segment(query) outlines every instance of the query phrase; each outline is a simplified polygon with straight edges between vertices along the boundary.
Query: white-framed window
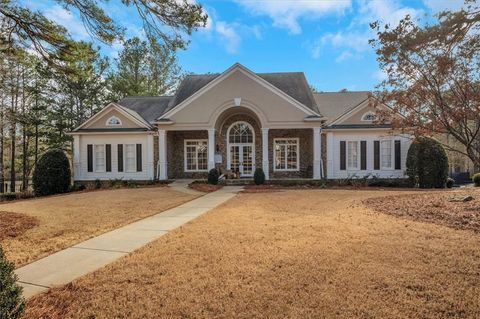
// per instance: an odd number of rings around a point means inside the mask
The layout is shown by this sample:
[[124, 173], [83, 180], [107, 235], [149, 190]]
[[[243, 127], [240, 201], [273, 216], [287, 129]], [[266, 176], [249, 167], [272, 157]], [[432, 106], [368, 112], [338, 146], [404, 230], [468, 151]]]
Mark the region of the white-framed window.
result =
[[109, 118], [106, 123], [107, 126], [121, 126], [122, 124], [121, 120], [117, 117], [115, 116], [113, 116]]
[[135, 172], [136, 170], [136, 144], [126, 144], [124, 145], [125, 171], [128, 172]]
[[368, 121], [370, 122], [375, 121], [377, 120], [377, 116], [374, 112], [370, 111], [362, 115], [362, 116], [361, 120], [364, 121]]
[[106, 165], [105, 150], [105, 145], [103, 144], [95, 144], [94, 147], [94, 162], [95, 172], [105, 172]]
[[380, 157], [381, 169], [390, 169], [394, 166], [392, 166], [392, 161], [393, 157], [392, 154], [393, 149], [392, 145], [393, 141], [391, 140], [381, 140], [380, 143]]
[[274, 140], [274, 171], [299, 171], [299, 161], [300, 157], [299, 150], [299, 138], [279, 138]]
[[359, 142], [357, 141], [347, 141], [346, 149], [347, 165], [347, 169], [358, 169], [359, 167]]
[[189, 172], [208, 171], [208, 142], [205, 138], [205, 140], [184, 140], [184, 148], [185, 168], [185, 172]]

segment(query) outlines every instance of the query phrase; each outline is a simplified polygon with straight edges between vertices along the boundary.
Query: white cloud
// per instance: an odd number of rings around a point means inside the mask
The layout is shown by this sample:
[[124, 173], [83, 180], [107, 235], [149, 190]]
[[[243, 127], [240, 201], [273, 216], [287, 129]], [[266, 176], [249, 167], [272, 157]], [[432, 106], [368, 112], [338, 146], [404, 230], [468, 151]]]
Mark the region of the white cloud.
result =
[[378, 21], [389, 24], [392, 26], [396, 26], [406, 15], [410, 15], [414, 19], [419, 17], [423, 12], [422, 10], [404, 6], [397, 0], [389, 1], [382, 1], [360, 0], [358, 2], [359, 6], [357, 23], [368, 26], [370, 22]]
[[273, 21], [274, 26], [288, 29], [293, 34], [298, 34], [302, 32], [299, 22], [300, 18], [313, 19], [317, 19], [328, 14], [335, 13], [339, 14], [351, 7], [351, 0], [267, 0], [263, 1], [241, 0], [236, 0], [236, 2], [254, 14], [259, 15], [265, 15], [270, 17]]
[[47, 18], [65, 27], [73, 38], [77, 40], [85, 40], [89, 38], [89, 34], [86, 29], [82, 22], [70, 12], [59, 6], [55, 5], [56, 6], [46, 9], [44, 13]]
[[341, 54], [336, 58], [336, 62], [339, 63], [356, 56], [370, 49], [370, 46], [368, 42], [370, 38], [370, 32], [354, 31], [342, 31], [344, 30], [333, 33], [327, 33], [314, 42], [310, 47], [311, 54], [313, 58], [317, 59], [320, 57], [323, 50], [342, 50]]
[[350, 51], [344, 51], [334, 60], [338, 63], [342, 62], [351, 58], [354, 56]]
[[441, 11], [448, 10], [458, 11], [464, 4], [464, 0], [423, 0], [424, 3], [426, 7], [430, 9], [433, 13], [437, 13]]
[[237, 53], [239, 47], [241, 42], [241, 38], [234, 28], [234, 26], [223, 21], [218, 21], [215, 26], [215, 30], [219, 35], [225, 42], [225, 47], [227, 51], [228, 52], [232, 54]]

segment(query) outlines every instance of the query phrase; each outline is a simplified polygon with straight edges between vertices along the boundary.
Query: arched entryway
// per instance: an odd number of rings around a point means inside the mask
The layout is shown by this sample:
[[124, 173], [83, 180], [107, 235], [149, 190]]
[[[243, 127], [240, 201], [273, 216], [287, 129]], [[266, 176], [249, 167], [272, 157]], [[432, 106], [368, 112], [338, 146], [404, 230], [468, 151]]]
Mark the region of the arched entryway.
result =
[[253, 174], [255, 167], [255, 133], [252, 125], [244, 121], [236, 121], [228, 128], [227, 135], [227, 168], [233, 172], [238, 173], [243, 177], [253, 176]]

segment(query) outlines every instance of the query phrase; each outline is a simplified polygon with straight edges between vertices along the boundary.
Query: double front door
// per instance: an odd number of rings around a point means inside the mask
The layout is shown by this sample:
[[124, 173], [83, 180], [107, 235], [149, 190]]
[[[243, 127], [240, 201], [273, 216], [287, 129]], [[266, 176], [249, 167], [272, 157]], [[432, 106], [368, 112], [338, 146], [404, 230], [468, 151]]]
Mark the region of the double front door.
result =
[[230, 170], [233, 172], [239, 172], [241, 176], [253, 176], [255, 158], [254, 160], [254, 148], [253, 144], [230, 144], [229, 149], [229, 156]]

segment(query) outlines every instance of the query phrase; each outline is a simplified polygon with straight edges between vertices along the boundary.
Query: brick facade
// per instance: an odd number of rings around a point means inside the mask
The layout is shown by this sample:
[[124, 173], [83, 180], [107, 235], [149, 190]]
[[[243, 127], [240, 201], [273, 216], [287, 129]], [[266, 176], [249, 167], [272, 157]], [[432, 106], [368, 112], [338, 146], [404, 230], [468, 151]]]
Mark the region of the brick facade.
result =
[[184, 142], [185, 139], [208, 139], [208, 132], [205, 130], [201, 130], [197, 131], [167, 131], [167, 173], [169, 179], [174, 179], [189, 178], [198, 179], [207, 177], [207, 172], [185, 172], [185, 165]]

